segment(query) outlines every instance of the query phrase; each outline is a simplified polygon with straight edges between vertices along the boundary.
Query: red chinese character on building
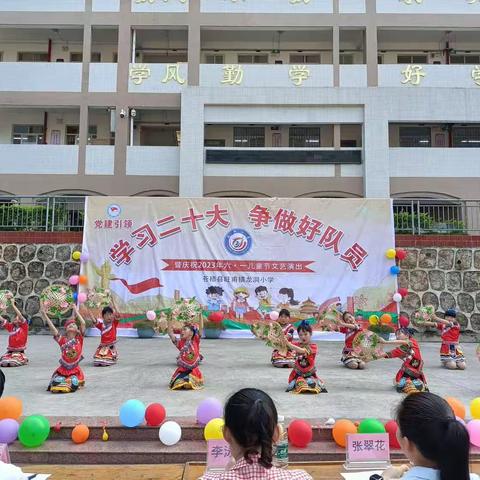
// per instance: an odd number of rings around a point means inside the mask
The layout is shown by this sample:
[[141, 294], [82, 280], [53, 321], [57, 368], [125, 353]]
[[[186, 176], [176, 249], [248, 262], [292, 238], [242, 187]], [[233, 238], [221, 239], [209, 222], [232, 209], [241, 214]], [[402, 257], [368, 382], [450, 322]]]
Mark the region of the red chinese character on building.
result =
[[301, 220], [296, 232], [296, 236], [305, 238], [308, 242], [312, 242], [316, 236], [321, 234], [321, 228], [323, 227], [323, 223], [318, 220], [311, 218], [306, 214]]
[[339, 243], [343, 236], [344, 232], [335, 228], [329, 225], [320, 239], [318, 245], [322, 246], [326, 250], [333, 249], [336, 256], [340, 253]]
[[193, 208], [189, 208], [189, 215], [180, 219], [182, 223], [186, 223], [190, 222], [192, 227], [193, 232], [198, 230], [197, 220], [203, 220], [204, 216], [205, 215], [201, 214], [195, 214], [194, 210]]
[[147, 245], [151, 247], [155, 246], [158, 241], [155, 234], [149, 225], [145, 224], [137, 229], [131, 233], [131, 237], [141, 241], [136, 246], [141, 249]]
[[351, 247], [346, 250], [340, 257], [341, 260], [347, 262], [350, 266], [353, 271], [357, 271], [359, 266], [360, 266], [368, 255], [367, 251], [363, 247], [357, 243], [354, 243]]
[[[164, 238], [168, 236], [180, 233], [181, 230], [180, 226], [177, 226], [165, 231], [160, 233], [159, 235], [160, 239]], [[175, 216], [171, 215], [158, 220], [157, 220], [156, 224], [158, 225], [156, 226], [161, 226], [167, 223], [171, 222], [175, 220]]]
[[228, 209], [220, 209], [220, 205], [214, 203], [213, 210], [209, 210], [205, 212], [206, 217], [214, 217], [207, 223], [206, 227], [210, 229], [214, 227], [218, 223], [223, 227], [228, 227], [231, 222], [223, 218], [223, 216], [228, 216]]
[[250, 210], [249, 215], [249, 222], [253, 223], [254, 229], [259, 229], [265, 226], [267, 226], [272, 219], [268, 208], [257, 204], [257, 205]]
[[274, 231], [278, 231], [292, 235], [294, 234], [294, 227], [297, 220], [297, 217], [294, 211], [290, 211], [283, 209], [279, 209], [277, 213], [274, 218]]
[[132, 259], [131, 256], [135, 251], [134, 247], [132, 247], [128, 241], [120, 240], [119, 242], [114, 244], [109, 253], [110, 259], [118, 266], [125, 264], [127, 265], [131, 263]]

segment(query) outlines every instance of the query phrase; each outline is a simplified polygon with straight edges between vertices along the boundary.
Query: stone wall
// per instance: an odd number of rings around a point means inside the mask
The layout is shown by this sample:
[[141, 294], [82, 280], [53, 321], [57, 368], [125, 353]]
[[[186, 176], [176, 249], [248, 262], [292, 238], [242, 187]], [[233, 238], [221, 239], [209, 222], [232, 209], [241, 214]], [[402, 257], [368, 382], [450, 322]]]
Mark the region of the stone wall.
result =
[[459, 312], [458, 317], [464, 332], [472, 331], [480, 335], [480, 249], [470, 248], [451, 248], [447, 247], [437, 248], [430, 247], [426, 248], [406, 248], [408, 255], [401, 263], [401, 272], [399, 276], [399, 287], [409, 288], [409, 294], [402, 302], [401, 311], [411, 317], [416, 309], [422, 306], [433, 305], [441, 315], [447, 308], [455, 308]]
[[16, 297], [16, 302], [21, 311], [32, 321], [32, 329], [43, 327], [43, 322], [39, 314], [40, 307], [39, 296], [43, 289], [52, 284], [67, 283], [70, 276], [79, 273], [80, 263], [72, 260], [71, 256], [73, 251], [81, 249], [81, 245], [69, 244], [0, 244], [0, 290], [5, 289], [12, 291]]

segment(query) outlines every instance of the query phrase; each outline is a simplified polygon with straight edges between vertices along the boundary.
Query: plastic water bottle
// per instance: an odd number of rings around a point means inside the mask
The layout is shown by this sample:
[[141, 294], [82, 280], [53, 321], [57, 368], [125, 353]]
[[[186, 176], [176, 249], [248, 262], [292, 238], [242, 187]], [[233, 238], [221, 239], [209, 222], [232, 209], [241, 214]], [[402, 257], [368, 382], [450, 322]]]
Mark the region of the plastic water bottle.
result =
[[273, 453], [273, 463], [275, 467], [280, 468], [284, 468], [288, 467], [288, 432], [285, 423], [285, 418], [282, 416], [278, 416], [279, 438], [277, 442], [274, 446]]

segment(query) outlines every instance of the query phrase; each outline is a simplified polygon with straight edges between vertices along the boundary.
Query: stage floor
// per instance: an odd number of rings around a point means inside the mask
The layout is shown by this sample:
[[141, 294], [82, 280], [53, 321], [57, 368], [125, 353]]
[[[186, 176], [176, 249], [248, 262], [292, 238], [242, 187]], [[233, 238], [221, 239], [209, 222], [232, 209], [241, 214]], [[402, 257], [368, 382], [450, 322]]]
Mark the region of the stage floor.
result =
[[[6, 388], [3, 396], [14, 395], [24, 400], [24, 414], [41, 414], [49, 416], [116, 416], [122, 402], [134, 397], [146, 403], [159, 402], [166, 406], [168, 416], [194, 416], [197, 404], [206, 397], [215, 397], [223, 401], [231, 393], [243, 387], [257, 387], [265, 390], [274, 398], [281, 414], [291, 417], [321, 418], [332, 417], [368, 417], [389, 418], [401, 397], [393, 388], [393, 377], [402, 363], [398, 360], [386, 360], [370, 363], [365, 371], [351, 371], [343, 367], [339, 361], [343, 343], [320, 341], [317, 362], [319, 373], [326, 383], [329, 393], [315, 396], [298, 396], [285, 393], [289, 369], [274, 369], [270, 364], [270, 350], [257, 340], [203, 340], [202, 350], [205, 360], [201, 368], [206, 380], [206, 389], [194, 392], [172, 392], [168, 390], [168, 383], [175, 366], [176, 350], [168, 340], [162, 339], [145, 340], [121, 338], [118, 344], [120, 359], [116, 366], [104, 368], [93, 367], [92, 356], [98, 344], [98, 338], [86, 338], [82, 366], [86, 376], [86, 387], [73, 394], [55, 395], [45, 391], [51, 375], [58, 364], [59, 348], [50, 336], [32, 336], [29, 341], [28, 355], [31, 363], [26, 367], [3, 369], [6, 376]], [[480, 394], [480, 368], [475, 354], [476, 344], [463, 344], [467, 359], [467, 371], [448, 371], [439, 366], [439, 343], [425, 343], [421, 346], [426, 365], [425, 370], [431, 391], [444, 396], [454, 396], [467, 403]], [[8, 337], [1, 335], [0, 341], [2, 352]]]

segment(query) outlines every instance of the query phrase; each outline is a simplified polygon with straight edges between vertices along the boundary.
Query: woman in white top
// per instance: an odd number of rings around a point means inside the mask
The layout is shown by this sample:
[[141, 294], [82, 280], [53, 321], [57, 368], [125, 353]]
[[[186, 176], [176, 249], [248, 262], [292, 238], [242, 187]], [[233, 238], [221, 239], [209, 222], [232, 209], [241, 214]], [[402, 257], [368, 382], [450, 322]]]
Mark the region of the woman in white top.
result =
[[470, 447], [469, 436], [465, 426], [457, 420], [450, 406], [443, 398], [428, 392], [412, 394], [406, 397], [399, 406], [397, 413], [397, 422], [399, 426], [397, 437], [403, 451], [414, 467], [394, 467], [384, 472], [383, 476], [384, 480], [396, 479], [409, 480], [479, 480], [478, 475], [469, 475], [469, 451]]

